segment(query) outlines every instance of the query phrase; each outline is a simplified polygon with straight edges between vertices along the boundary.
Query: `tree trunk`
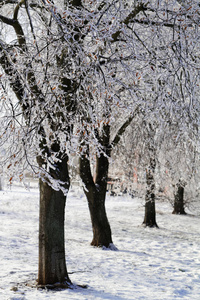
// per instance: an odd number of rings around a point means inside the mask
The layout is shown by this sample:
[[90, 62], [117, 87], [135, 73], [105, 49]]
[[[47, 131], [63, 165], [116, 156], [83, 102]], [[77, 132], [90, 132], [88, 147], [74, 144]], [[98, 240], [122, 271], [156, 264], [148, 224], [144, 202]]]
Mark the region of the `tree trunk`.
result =
[[89, 192], [84, 191], [87, 197], [88, 203], [91, 219], [93, 231], [93, 239], [91, 243], [92, 246], [96, 246], [98, 247], [102, 246], [109, 247], [110, 244], [112, 244], [111, 230], [106, 213], [105, 204], [105, 192], [103, 191], [100, 192], [95, 185], [94, 186], [90, 188]]
[[184, 183], [183, 185], [180, 181], [177, 185], [177, 187], [178, 187], [174, 197], [174, 209], [172, 213], [173, 214], [186, 214], [184, 207], [185, 203], [184, 202]]
[[0, 179], [0, 191], [4, 190], [3, 189], [3, 178], [2, 180], [3, 176], [1, 174]]
[[150, 158], [150, 165], [148, 169], [146, 171], [146, 183], [147, 185], [145, 199], [145, 214], [143, 223], [145, 226], [152, 227], [158, 227], [157, 222], [156, 224], [156, 219], [155, 200], [155, 180], [154, 176], [156, 163], [154, 158]]
[[[61, 283], [70, 283], [67, 271], [65, 257], [64, 223], [65, 219], [65, 209], [66, 197], [61, 190], [57, 191], [52, 188], [48, 183], [44, 182], [40, 178], [40, 205], [39, 228], [39, 259], [38, 280], [38, 284], [41, 285], [53, 284], [58, 282]], [[67, 165], [67, 159], [64, 159], [57, 167], [56, 174], [63, 183], [64, 186], [67, 190], [69, 187], [69, 179]]]
[[[107, 183], [108, 162], [108, 158], [103, 155], [97, 158], [96, 173], [96, 178], [94, 183], [92, 176], [89, 159], [83, 155], [80, 159], [80, 175], [83, 182], [85, 186], [84, 191], [87, 198], [91, 219], [93, 231], [93, 239], [91, 245], [99, 247], [103, 246], [108, 247], [112, 244], [112, 237], [110, 225], [106, 214], [105, 203]], [[113, 250], [116, 247], [112, 246]]]

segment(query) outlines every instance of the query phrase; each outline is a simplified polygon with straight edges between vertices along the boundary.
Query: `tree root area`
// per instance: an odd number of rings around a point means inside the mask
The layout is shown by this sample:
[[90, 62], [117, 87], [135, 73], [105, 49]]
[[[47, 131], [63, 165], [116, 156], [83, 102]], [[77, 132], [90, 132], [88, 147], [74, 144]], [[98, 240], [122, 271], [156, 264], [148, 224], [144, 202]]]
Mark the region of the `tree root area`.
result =
[[152, 228], [156, 228], [159, 229], [159, 225], [158, 227], [157, 223], [151, 224], [153, 223], [147, 223], [143, 222], [142, 225], [144, 227]]
[[86, 289], [89, 287], [86, 285], [76, 285], [71, 283], [67, 283], [67, 282], [65, 283], [57, 283], [53, 284], [39, 285], [36, 286], [38, 290], [39, 289], [53, 290], [58, 291], [66, 289], [70, 289], [74, 290], [72, 289], [82, 288]]
[[37, 280], [35, 281], [31, 280], [33, 281], [28, 281], [21, 284], [17, 284], [10, 289], [16, 292], [16, 290], [17, 292], [19, 287], [24, 287], [35, 288], [39, 290], [40, 289], [50, 290], [59, 291], [67, 289], [74, 289], [81, 288], [86, 289], [89, 287], [86, 285], [79, 285], [73, 284], [69, 282], [65, 281], [67, 282], [60, 283], [48, 284], [44, 285], [38, 284]]
[[101, 244], [97, 244], [93, 242], [92, 241], [90, 245], [94, 247], [101, 248], [103, 249], [101, 250], [105, 250], [118, 251], [118, 249], [113, 243], [105, 244], [107, 245]]

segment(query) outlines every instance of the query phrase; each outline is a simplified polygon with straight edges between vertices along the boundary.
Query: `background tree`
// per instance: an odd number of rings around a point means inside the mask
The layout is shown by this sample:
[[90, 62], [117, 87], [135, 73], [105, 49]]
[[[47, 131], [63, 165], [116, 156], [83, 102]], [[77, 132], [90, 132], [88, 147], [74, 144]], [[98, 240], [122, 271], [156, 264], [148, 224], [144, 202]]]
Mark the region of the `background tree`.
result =
[[[134, 153], [145, 161], [147, 155], [150, 159], [151, 171], [155, 168], [155, 159], [152, 160], [152, 152], [157, 151], [157, 155], [162, 144], [169, 142], [171, 136], [166, 137], [168, 132], [165, 127], [170, 126], [170, 132], [179, 137], [183, 135], [184, 129], [188, 133], [187, 142], [191, 141], [191, 135], [194, 127], [198, 127], [198, 117], [199, 103], [198, 99], [199, 91], [198, 86], [199, 78], [197, 68], [199, 61], [198, 57], [193, 53], [192, 41], [195, 41], [196, 51], [198, 47], [199, 49], [197, 22], [198, 17], [196, 13], [199, 9], [197, 2], [189, 6], [189, 2], [179, 1], [177, 3], [167, 2], [160, 2], [148, 4], [145, 8], [145, 16], [135, 19], [134, 20], [138, 27], [141, 33], [140, 37], [143, 47], [145, 46], [147, 50], [145, 58], [149, 55], [152, 54], [151, 67], [151, 72], [144, 74], [145, 66], [141, 63], [143, 86], [143, 96], [146, 100], [143, 110], [145, 111], [145, 124], [153, 124], [156, 129], [154, 136], [157, 142], [152, 149], [152, 141], [150, 137], [144, 138], [145, 134], [141, 134], [141, 130], [145, 131], [145, 126], [140, 127], [140, 133], [136, 131], [141, 137], [141, 149], [145, 148], [148, 153], [146, 151], [145, 157], [140, 153], [143, 151], [136, 151], [136, 144], [134, 140]], [[153, 180], [153, 172], [147, 171], [151, 179], [148, 185], [153, 192], [155, 184], [149, 185]], [[143, 38], [148, 35], [148, 39]], [[136, 129], [138, 124], [134, 124]], [[192, 143], [196, 143], [195, 138]], [[167, 149], [167, 144], [165, 144], [165, 149]], [[142, 33], [145, 27], [145, 33]], [[174, 151], [177, 145], [174, 145]], [[175, 129], [175, 124], [178, 125]]]
[[[84, 184], [84, 190], [88, 201], [92, 223], [93, 231], [93, 239], [91, 244], [95, 246], [104, 246], [113, 248], [111, 232], [110, 226], [106, 214], [105, 205], [105, 201], [107, 186], [109, 162], [112, 149], [119, 141], [121, 136], [134, 117], [135, 113], [140, 105], [141, 99], [141, 90], [131, 84], [134, 77], [139, 75], [134, 71], [139, 63], [138, 60], [133, 58], [135, 50], [133, 45], [135, 41], [133, 37], [132, 29], [129, 28], [129, 24], [141, 11], [145, 10], [145, 3], [141, 2], [130, 5], [122, 2], [119, 7], [113, 3], [100, 10], [100, 19], [97, 24], [101, 29], [96, 37], [91, 40], [93, 47], [93, 60], [95, 57], [95, 73], [93, 77], [96, 81], [93, 85], [90, 100], [86, 105], [87, 110], [84, 108], [86, 112], [83, 116], [83, 120], [87, 120], [87, 125], [82, 122], [83, 126], [80, 139], [81, 148], [80, 169], [80, 175]], [[92, 174], [90, 165], [93, 155], [96, 157], [96, 171]], [[118, 114], [124, 114], [126, 117], [120, 120], [117, 132], [116, 129], [116, 118], [119, 120]]]
[[175, 214], [186, 214], [184, 207], [185, 206], [184, 203], [184, 189], [185, 183], [180, 180], [179, 181], [177, 184], [177, 188], [176, 193], [174, 196], [174, 209], [172, 213]]
[[[170, 202], [173, 208], [173, 213], [178, 214], [185, 214], [185, 208], [188, 208], [194, 204], [198, 198], [199, 180], [199, 152], [197, 147], [198, 143], [198, 127], [194, 126], [191, 127], [187, 125], [184, 132], [179, 131], [179, 124], [176, 124], [174, 130], [172, 127], [170, 132], [168, 132], [168, 128], [166, 128], [166, 141], [162, 145], [159, 156], [159, 168], [158, 172], [159, 176], [159, 182], [165, 192], [165, 196]], [[160, 182], [165, 182], [165, 187], [164, 185]]]

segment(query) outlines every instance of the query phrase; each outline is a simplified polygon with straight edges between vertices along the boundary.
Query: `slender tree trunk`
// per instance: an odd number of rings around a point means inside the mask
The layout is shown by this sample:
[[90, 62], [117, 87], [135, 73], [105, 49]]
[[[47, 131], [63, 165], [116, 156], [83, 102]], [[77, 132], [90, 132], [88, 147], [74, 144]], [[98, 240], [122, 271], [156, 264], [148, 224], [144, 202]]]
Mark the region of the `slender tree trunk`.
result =
[[1, 174], [0, 179], [0, 190], [3, 190], [3, 178], [2, 180], [3, 176]]
[[105, 193], [104, 191], [100, 192], [96, 187], [97, 186], [93, 186], [90, 190], [89, 192], [85, 192], [88, 202], [89, 209], [91, 218], [93, 233], [93, 239], [91, 243], [91, 245], [99, 247], [99, 246], [103, 246], [108, 247], [112, 243], [111, 230], [108, 220], [105, 207]]
[[145, 226], [152, 227], [158, 227], [157, 222], [156, 224], [156, 219], [155, 200], [155, 171], [156, 163], [155, 158], [150, 157], [150, 165], [148, 169], [146, 171], [146, 183], [147, 185], [145, 199], [145, 214], [143, 223]]
[[[103, 246], [108, 247], [113, 250], [117, 250], [112, 241], [112, 235], [110, 225], [106, 213], [105, 204], [108, 176], [109, 162], [109, 158], [111, 154], [112, 149], [118, 144], [122, 135], [126, 129], [130, 124], [134, 117], [138, 112], [139, 106], [129, 117], [122, 125], [118, 130], [114, 138], [111, 143], [110, 128], [109, 121], [105, 122], [104, 123], [101, 131], [95, 129], [95, 134], [98, 141], [105, 153], [102, 153], [98, 156], [96, 156], [96, 165], [95, 180], [93, 180], [89, 159], [90, 155], [89, 150], [89, 146], [82, 142], [81, 141], [81, 146], [84, 146], [85, 149], [80, 158], [79, 164], [80, 168], [80, 176], [85, 186], [84, 191], [87, 198], [92, 223], [93, 233], [93, 239], [90, 245], [97, 246]], [[107, 120], [110, 120], [111, 110], [109, 104], [105, 102], [105, 113], [104, 117], [107, 116]]]
[[179, 180], [179, 183], [177, 185], [177, 190], [174, 196], [174, 209], [172, 213], [173, 214], [186, 214], [184, 207], [185, 203], [184, 202], [184, 184], [182, 184]]
[[[55, 191], [48, 183], [44, 182], [40, 178], [40, 205], [39, 228], [39, 257], [38, 280], [38, 285], [44, 285], [58, 283], [70, 283], [67, 271], [65, 257], [64, 223], [65, 219], [65, 209], [66, 197], [61, 190]], [[60, 162], [56, 169], [56, 174], [64, 183], [65, 188], [68, 189], [69, 187], [69, 179], [67, 165], [67, 157], [61, 162]]]
[[93, 239], [91, 245], [99, 247], [102, 246], [109, 247], [110, 244], [112, 244], [112, 235], [110, 225], [107, 216], [105, 207], [105, 203], [107, 183], [108, 160], [109, 159], [102, 154], [97, 160], [96, 173], [96, 178], [95, 183], [93, 180], [89, 161], [87, 157], [83, 155], [80, 159], [80, 175], [82, 180], [85, 185], [84, 191], [87, 198], [91, 218], [93, 233]]

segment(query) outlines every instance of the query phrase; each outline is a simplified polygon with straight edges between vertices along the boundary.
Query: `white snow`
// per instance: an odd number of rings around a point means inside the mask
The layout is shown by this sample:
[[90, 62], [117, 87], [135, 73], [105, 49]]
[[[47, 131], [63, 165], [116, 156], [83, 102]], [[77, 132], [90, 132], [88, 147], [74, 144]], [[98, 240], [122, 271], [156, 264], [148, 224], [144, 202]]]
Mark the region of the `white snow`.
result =
[[118, 251], [104, 250], [89, 246], [92, 239], [92, 232], [89, 213], [85, 197], [81, 191], [71, 190], [68, 197], [66, 211], [66, 256], [68, 271], [73, 284], [87, 284], [87, 289], [78, 288], [71, 290], [54, 291], [40, 290], [26, 286], [25, 282], [37, 279], [38, 249], [38, 232], [39, 194], [37, 189], [32, 187], [29, 191], [15, 186], [0, 193], [0, 300], [19, 300], [68, 299], [72, 300], [101, 299], [127, 300], [132, 299], [165, 300], [180, 299], [200, 300], [200, 216], [195, 215], [195, 211], [185, 216], [171, 215], [172, 209], [167, 202], [157, 202], [157, 222], [160, 228], [156, 229], [144, 228], [141, 224], [143, 220], [144, 212], [141, 199], [131, 198], [127, 196], [115, 197], [107, 197], [106, 205], [108, 217], [111, 225], [114, 245], [118, 248]]

